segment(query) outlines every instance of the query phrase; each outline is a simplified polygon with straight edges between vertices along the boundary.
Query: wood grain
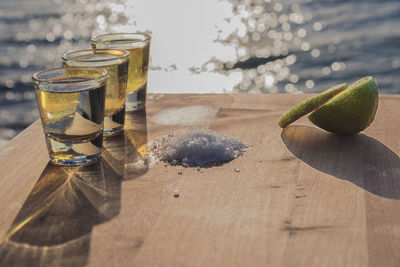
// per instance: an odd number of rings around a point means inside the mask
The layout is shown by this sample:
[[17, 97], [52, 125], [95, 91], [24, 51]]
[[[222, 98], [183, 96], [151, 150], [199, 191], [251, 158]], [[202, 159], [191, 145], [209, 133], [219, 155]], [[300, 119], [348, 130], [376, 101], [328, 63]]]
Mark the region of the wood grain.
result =
[[[1, 148], [0, 207], [0, 233], [3, 237], [0, 247], [0, 266], [278, 266], [400, 266], [400, 140], [398, 132], [400, 128], [400, 95], [382, 95], [375, 122], [363, 133], [349, 137], [332, 135], [317, 128], [303, 118], [283, 130], [276, 125], [279, 117], [293, 105], [305, 99], [309, 95], [150, 95], [146, 112], [128, 114], [125, 133], [105, 140], [103, 159], [91, 167], [63, 168], [49, 164], [43, 134], [38, 121], [6, 145]], [[194, 127], [210, 129], [221, 134], [237, 138], [249, 145], [243, 156], [220, 166], [200, 169], [166, 166], [162, 162], [148, 168], [143, 155], [147, 152], [146, 143], [165, 134], [184, 132]], [[158, 125], [152, 118], [169, 108], [183, 108], [196, 105], [206, 106], [217, 110], [216, 117], [199, 125]], [[173, 196], [174, 190], [179, 190], [179, 198]]]

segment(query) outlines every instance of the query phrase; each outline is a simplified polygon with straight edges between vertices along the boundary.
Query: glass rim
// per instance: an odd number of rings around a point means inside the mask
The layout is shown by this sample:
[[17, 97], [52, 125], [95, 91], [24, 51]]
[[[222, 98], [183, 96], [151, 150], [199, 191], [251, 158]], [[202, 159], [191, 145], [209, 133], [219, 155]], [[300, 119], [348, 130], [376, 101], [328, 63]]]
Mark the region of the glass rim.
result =
[[[129, 60], [130, 55], [128, 51], [120, 49], [106, 48], [100, 48], [102, 49], [95, 48], [97, 49], [92, 49], [72, 50], [68, 51], [62, 55], [61, 59], [65, 62], [72, 62], [89, 63], [110, 62], [110, 65], [111, 64], [116, 61], [123, 60], [123, 61], [119, 63], [123, 63]], [[121, 55], [117, 55], [111, 54], [111, 55], [117, 57], [115, 58], [104, 59], [92, 60], [87, 60], [83, 61], [77, 60], [73, 58], [68, 58], [74, 54], [78, 54], [75, 56], [90, 55], [95, 55], [97, 54], [92, 52], [97, 52], [95, 51], [102, 52], [110, 52], [115, 51], [113, 52], [121, 53]]]
[[[90, 39], [91, 42], [97, 44], [107, 42], [115, 42], [119, 40], [108, 39], [110, 40], [102, 40], [103, 37], [123, 36], [132, 36], [132, 42], [146, 42], [146, 43], [150, 42], [151, 38], [151, 35], [145, 32], [130, 32], [132, 33], [126, 32], [123, 32], [119, 33], [113, 33], [97, 34], [93, 35]], [[135, 36], [143, 36], [144, 38], [145, 39], [135, 38], [133, 37]], [[129, 38], [131, 37], [126, 37]]]
[[[32, 77], [33, 82], [43, 84], [51, 84], [66, 85], [66, 84], [70, 85], [75, 84], [79, 85], [82, 84], [82, 85], [87, 84], [93, 82], [101, 82], [106, 80], [108, 73], [106, 69], [99, 67], [59, 67], [55, 68], [52, 68], [40, 71], [33, 74]], [[66, 73], [67, 69], [77, 69], [87, 71], [91, 71], [96, 72], [100, 75], [96, 77], [89, 77], [84, 81], [67, 82], [63, 82], [57, 81], [57, 82], [48, 80], [51, 77], [43, 78], [38, 77], [43, 74], [48, 73], [60, 71], [64, 71]]]

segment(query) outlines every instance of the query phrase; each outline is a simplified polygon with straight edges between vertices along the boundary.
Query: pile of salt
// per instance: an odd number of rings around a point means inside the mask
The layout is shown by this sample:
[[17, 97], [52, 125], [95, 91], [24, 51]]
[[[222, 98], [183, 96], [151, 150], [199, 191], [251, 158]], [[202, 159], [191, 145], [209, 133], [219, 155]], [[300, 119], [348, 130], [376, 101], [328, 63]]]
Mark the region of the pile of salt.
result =
[[168, 162], [173, 165], [181, 165], [184, 167], [198, 167], [218, 165], [232, 160], [243, 154], [247, 146], [237, 139], [224, 136], [209, 130], [192, 130], [184, 134], [176, 136], [172, 135], [164, 136], [160, 146], [157, 148], [159, 157], [163, 161]]

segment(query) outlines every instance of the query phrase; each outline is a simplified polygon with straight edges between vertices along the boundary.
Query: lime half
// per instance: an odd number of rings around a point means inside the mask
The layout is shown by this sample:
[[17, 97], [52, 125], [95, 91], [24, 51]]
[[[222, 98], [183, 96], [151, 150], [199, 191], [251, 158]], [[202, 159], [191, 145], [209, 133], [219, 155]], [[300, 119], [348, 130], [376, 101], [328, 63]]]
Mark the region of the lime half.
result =
[[379, 99], [378, 87], [375, 80], [370, 76], [358, 80], [349, 86], [348, 89], [336, 95], [310, 114], [307, 118], [315, 125], [327, 131], [339, 134], [349, 135], [357, 133], [368, 127], [372, 122], [374, 120], [378, 105]]

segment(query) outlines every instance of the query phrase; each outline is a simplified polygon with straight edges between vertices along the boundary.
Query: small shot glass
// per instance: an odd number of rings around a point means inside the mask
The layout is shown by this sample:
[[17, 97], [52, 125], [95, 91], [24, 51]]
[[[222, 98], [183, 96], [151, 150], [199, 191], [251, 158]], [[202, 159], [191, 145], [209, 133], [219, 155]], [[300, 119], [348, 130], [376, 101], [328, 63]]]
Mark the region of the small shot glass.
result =
[[96, 35], [91, 38], [91, 42], [92, 48], [105, 48], [122, 49], [128, 51], [130, 55], [129, 70], [127, 92], [126, 107], [127, 111], [141, 110], [144, 109], [146, 103], [147, 85], [148, 72], [151, 36], [145, 33], [111, 33], [107, 34]]
[[107, 76], [107, 70], [100, 68], [55, 68], [35, 73], [32, 77], [42, 124], [49, 154], [51, 162], [58, 165], [64, 165], [71, 166], [87, 164], [100, 158], [102, 153], [103, 131], [105, 99]]
[[125, 116], [126, 108], [125, 104], [126, 100], [127, 86], [129, 59], [129, 54], [127, 51], [114, 49], [88, 49], [86, 50], [82, 50], [70, 51], [63, 55], [62, 59], [64, 63], [64, 66], [73, 67], [97, 67], [106, 69], [108, 73], [108, 76], [106, 88], [106, 97], [104, 117], [104, 136], [108, 136], [115, 135], [123, 131], [124, 127]]

